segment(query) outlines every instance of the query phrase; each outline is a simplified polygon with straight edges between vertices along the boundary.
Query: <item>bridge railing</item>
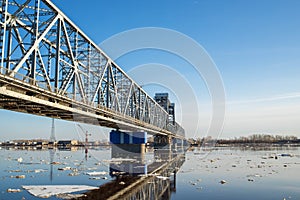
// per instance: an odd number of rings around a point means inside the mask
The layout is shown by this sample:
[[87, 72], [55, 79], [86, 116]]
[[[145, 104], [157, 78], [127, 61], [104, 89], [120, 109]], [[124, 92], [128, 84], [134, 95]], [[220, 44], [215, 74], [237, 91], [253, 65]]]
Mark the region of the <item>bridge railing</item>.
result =
[[185, 131], [176, 121], [175, 124], [171, 123], [168, 123], [167, 126], [167, 130], [177, 135], [179, 135], [183, 137], [185, 137]]

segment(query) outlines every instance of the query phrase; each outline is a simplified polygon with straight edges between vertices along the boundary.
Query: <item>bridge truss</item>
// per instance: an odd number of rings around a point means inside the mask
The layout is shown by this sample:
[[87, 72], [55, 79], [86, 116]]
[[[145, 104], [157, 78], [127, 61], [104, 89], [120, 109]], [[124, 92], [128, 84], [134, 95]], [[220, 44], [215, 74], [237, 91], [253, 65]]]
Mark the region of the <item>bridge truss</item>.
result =
[[1, 14], [0, 51], [1, 58], [0, 63], [0, 107], [6, 109], [75, 121], [128, 130], [139, 128], [150, 132], [176, 136], [176, 133], [168, 131], [168, 113], [161, 107], [113, 61], [49, 0], [1, 0]]

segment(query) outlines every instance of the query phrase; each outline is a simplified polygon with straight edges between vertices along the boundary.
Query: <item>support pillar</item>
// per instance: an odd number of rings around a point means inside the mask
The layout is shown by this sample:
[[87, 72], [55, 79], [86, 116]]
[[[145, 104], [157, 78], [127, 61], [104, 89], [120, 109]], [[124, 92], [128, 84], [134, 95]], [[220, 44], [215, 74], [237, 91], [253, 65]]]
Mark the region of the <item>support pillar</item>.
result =
[[134, 154], [144, 154], [146, 150], [147, 137], [147, 133], [145, 132], [123, 132], [116, 130], [114, 130], [110, 132], [110, 142], [112, 145], [112, 154], [124, 154], [128, 156], [133, 153]]
[[120, 159], [119, 163], [110, 163], [110, 174], [113, 178], [113, 176], [118, 176], [118, 174], [123, 174], [123, 173], [132, 175], [147, 174], [147, 166], [145, 163], [145, 157], [147, 138], [147, 132], [123, 132], [116, 130], [110, 132], [111, 153], [111, 157], [116, 159]]

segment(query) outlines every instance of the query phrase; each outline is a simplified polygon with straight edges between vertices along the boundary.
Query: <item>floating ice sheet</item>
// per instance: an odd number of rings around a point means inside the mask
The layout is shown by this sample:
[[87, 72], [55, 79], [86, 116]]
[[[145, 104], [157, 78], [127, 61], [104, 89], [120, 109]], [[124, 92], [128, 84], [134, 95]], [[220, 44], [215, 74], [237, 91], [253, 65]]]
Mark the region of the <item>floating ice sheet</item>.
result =
[[85, 185], [28, 185], [26, 186], [22, 186], [22, 188], [26, 189], [28, 192], [34, 196], [41, 198], [48, 198], [54, 195], [71, 193], [76, 192], [87, 190], [91, 190], [98, 189], [98, 187], [94, 187]]
[[94, 171], [92, 172], [87, 172], [86, 174], [90, 176], [98, 176], [105, 175], [108, 173], [104, 171], [98, 171], [100, 172]]
[[126, 158], [113, 158], [110, 160], [103, 160], [104, 162], [111, 163], [115, 163], [118, 162], [116, 163], [121, 162], [136, 162], [137, 160], [136, 159]]

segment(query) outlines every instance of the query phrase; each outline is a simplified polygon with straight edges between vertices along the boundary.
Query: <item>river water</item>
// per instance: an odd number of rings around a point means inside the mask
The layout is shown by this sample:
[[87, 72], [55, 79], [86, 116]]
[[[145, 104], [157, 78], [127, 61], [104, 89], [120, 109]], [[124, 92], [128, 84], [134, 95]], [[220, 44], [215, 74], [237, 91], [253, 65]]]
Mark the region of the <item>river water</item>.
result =
[[[136, 176], [129, 181], [130, 176], [123, 182], [114, 172], [123, 170], [143, 178], [134, 188], [143, 188], [151, 193], [163, 193], [156, 196], [162, 199], [207, 199], [218, 200], [250, 199], [275, 200], [291, 199], [300, 200], [300, 147], [262, 147], [258, 148], [244, 147], [225, 147], [205, 149], [195, 148], [187, 151], [168, 154], [161, 154], [152, 149], [148, 149], [142, 160], [137, 161], [127, 160], [112, 160], [111, 147], [105, 147], [90, 149], [86, 152], [84, 148], [62, 149], [29, 149], [7, 148], [1, 147], [0, 152], [0, 178], [1, 182], [0, 189], [0, 200], [19, 199], [42, 199], [31, 194], [21, 186], [36, 185], [84, 185], [97, 187], [106, 185], [106, 193], [110, 190], [114, 190], [112, 194], [115, 195], [120, 190], [124, 190], [136, 182]], [[117, 197], [127, 199], [134, 197], [141, 198], [141, 191], [130, 189], [126, 196]], [[47, 199], [59, 199], [63, 196], [53, 195]], [[123, 187], [110, 187], [111, 182]], [[159, 191], [159, 187], [167, 187], [165, 191]], [[21, 190], [15, 193], [10, 189], [17, 189]], [[166, 167], [157, 172], [156, 168], [161, 168]]]

